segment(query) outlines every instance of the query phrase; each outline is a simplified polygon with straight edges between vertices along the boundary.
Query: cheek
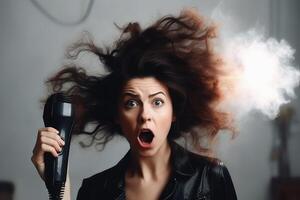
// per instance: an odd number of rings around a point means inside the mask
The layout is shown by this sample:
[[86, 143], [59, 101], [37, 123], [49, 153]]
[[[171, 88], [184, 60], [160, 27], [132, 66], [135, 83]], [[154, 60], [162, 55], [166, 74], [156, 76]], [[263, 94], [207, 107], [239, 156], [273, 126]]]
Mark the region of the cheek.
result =
[[159, 115], [159, 122], [158, 120], [160, 128], [164, 130], [166, 133], [166, 134], [168, 133], [172, 123], [173, 117], [172, 111], [172, 107], [167, 107], [161, 111]]

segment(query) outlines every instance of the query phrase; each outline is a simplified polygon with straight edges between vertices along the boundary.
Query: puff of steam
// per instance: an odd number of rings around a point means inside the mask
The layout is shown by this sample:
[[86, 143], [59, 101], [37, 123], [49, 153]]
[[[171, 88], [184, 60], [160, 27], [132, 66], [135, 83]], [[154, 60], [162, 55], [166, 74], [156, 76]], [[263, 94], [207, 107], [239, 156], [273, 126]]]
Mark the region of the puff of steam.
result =
[[299, 85], [300, 73], [298, 69], [293, 64], [295, 50], [284, 40], [277, 41], [275, 38], [266, 38], [255, 30], [252, 30], [229, 39], [227, 37], [227, 42], [224, 46], [225, 52], [225, 56], [228, 61], [227, 72], [228, 75], [227, 80], [229, 79], [231, 83], [230, 91], [227, 91], [226, 106], [228, 106], [235, 111], [237, 115], [242, 116], [253, 110], [259, 111], [271, 118], [275, 118], [279, 111], [280, 106], [289, 102], [295, 95], [294, 89]]

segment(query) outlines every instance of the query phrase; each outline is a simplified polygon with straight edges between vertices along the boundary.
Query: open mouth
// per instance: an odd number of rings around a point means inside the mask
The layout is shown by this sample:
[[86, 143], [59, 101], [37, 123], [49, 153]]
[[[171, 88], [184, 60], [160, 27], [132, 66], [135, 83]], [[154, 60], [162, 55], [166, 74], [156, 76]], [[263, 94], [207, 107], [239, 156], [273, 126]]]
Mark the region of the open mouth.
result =
[[142, 130], [139, 135], [138, 137], [139, 139], [142, 143], [151, 144], [153, 140], [154, 136], [154, 135], [151, 130], [147, 130], [149, 129], [145, 130]]

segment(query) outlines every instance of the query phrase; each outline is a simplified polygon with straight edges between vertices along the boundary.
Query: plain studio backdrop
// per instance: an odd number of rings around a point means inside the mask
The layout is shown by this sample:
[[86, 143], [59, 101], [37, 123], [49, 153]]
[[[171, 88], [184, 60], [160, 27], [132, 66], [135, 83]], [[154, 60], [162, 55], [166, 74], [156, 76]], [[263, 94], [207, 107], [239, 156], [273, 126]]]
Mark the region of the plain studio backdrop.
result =
[[[47, 199], [47, 192], [33, 165], [30, 160], [37, 133], [37, 129], [43, 127], [42, 110], [39, 100], [46, 94], [46, 88], [44, 82], [48, 77], [60, 68], [64, 60], [64, 54], [66, 47], [79, 38], [82, 31], [87, 30], [93, 35], [97, 44], [103, 44], [110, 45], [112, 41], [118, 38], [119, 32], [113, 24], [114, 22], [120, 25], [133, 21], [141, 22], [144, 27], [165, 14], [177, 14], [183, 7], [194, 7], [202, 14], [208, 17], [212, 16], [216, 8], [222, 8], [224, 12], [237, 21], [235, 25], [235, 31], [242, 32], [258, 25], [263, 27], [267, 35], [278, 39], [285, 38], [293, 48], [300, 49], [300, 40], [296, 37], [300, 35], [299, 16], [300, 3], [296, 0], [226, 0], [222, 1], [214, 0], [151, 0], [110, 1], [106, 0], [92, 2], [92, 6], [86, 19], [81, 23], [76, 24], [88, 9], [89, 1], [77, 0], [35, 1], [50, 15], [46, 16], [32, 1], [14, 0], [2, 0], [0, 4], [0, 85], [1, 96], [0, 100], [1, 124], [0, 153], [0, 180], [12, 181], [16, 186], [15, 199]], [[273, 123], [259, 114], [252, 114], [241, 122], [239, 136], [234, 140], [230, 140], [228, 135], [223, 135], [218, 153], [228, 167], [233, 179], [239, 200], [262, 200], [268, 198], [270, 178], [276, 174], [276, 164], [270, 161], [270, 155], [274, 133]], [[72, 196], [74, 200], [81, 183], [82, 179], [101, 171], [115, 164], [128, 151], [128, 144], [120, 137], [116, 138], [107, 145], [104, 151], [100, 152], [93, 147], [86, 149], [81, 149], [78, 142], [87, 138], [74, 138], [72, 143], [69, 162], [72, 187]], [[292, 176], [300, 176], [300, 161], [298, 153], [300, 148], [298, 144], [300, 140], [299, 125], [294, 121], [289, 142], [289, 150]], [[101, 73], [102, 68], [93, 56], [85, 62], [89, 71]], [[295, 109], [299, 110], [299, 101], [294, 100], [293, 105]], [[296, 52], [296, 62], [300, 54]], [[56, 21], [52, 19], [48, 16], [54, 17]]]

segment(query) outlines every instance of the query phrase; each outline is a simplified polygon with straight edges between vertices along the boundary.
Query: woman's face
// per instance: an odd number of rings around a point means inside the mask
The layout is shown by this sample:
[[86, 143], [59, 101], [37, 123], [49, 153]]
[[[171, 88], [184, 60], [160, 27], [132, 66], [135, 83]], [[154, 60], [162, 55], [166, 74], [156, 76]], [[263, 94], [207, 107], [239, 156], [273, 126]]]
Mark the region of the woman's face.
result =
[[142, 156], [154, 156], [163, 146], [167, 144], [167, 138], [172, 122], [175, 119], [173, 115], [172, 102], [167, 87], [156, 79], [151, 77], [146, 77], [144, 78], [135, 78], [128, 81], [122, 91], [118, 107], [118, 116], [116, 121], [121, 127], [123, 133], [129, 142], [132, 150]]

